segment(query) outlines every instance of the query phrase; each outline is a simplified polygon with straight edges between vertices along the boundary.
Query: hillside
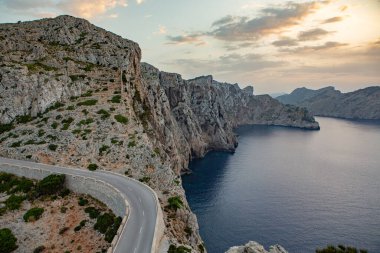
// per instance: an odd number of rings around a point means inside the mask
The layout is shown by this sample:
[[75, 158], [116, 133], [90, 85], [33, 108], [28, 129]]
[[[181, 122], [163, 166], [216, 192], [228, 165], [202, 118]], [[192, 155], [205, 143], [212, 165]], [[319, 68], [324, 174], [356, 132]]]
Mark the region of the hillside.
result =
[[307, 108], [313, 115], [353, 119], [380, 119], [380, 86], [374, 86], [347, 93], [342, 93], [333, 87], [328, 87], [317, 90], [313, 90], [305, 88], [299, 88], [295, 90], [290, 94], [277, 97], [276, 99], [285, 104], [289, 104]]
[[[149, 185], [157, 192], [164, 214], [167, 242], [162, 245], [185, 245], [197, 252], [204, 252], [204, 247], [198, 231], [197, 219], [188, 206], [181, 183], [181, 173], [186, 172], [190, 159], [204, 156], [209, 150], [224, 150], [233, 151], [238, 144], [233, 128], [243, 124], [263, 124], [289, 126], [310, 129], [319, 129], [319, 125], [305, 109], [282, 104], [268, 96], [254, 96], [252, 86], [241, 90], [237, 84], [218, 83], [210, 75], [190, 80], [183, 80], [179, 74], [163, 72], [148, 64], [141, 62], [141, 51], [137, 43], [130, 41], [91, 24], [87, 20], [66, 16], [51, 19], [0, 25], [0, 156], [68, 166], [87, 168], [91, 164], [95, 164], [101, 169], [107, 169], [133, 177]], [[173, 207], [172, 200], [179, 204]]]

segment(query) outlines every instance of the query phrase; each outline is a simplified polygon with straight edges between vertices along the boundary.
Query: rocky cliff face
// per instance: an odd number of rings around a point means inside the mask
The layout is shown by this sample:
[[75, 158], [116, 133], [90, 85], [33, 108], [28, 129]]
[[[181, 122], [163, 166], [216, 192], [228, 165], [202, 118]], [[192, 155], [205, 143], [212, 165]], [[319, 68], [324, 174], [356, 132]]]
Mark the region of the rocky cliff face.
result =
[[[54, 18], [16, 24], [0, 24], [0, 156], [31, 160], [39, 162], [86, 168], [90, 164], [96, 164], [101, 168], [125, 174], [148, 184], [157, 192], [164, 214], [167, 241], [171, 244], [182, 244], [196, 252], [204, 252], [203, 243], [199, 235], [197, 220], [187, 204], [179, 175], [186, 170], [191, 157], [200, 157], [213, 149], [233, 151], [237, 145], [233, 128], [242, 124], [272, 124], [313, 129], [318, 129], [318, 125], [306, 110], [291, 106], [286, 106], [267, 96], [253, 96], [251, 88], [240, 89], [237, 85], [218, 83], [209, 76], [184, 81], [180, 75], [162, 72], [148, 64], [140, 64], [141, 53], [138, 44], [94, 26], [85, 20], [66, 16]], [[176, 198], [182, 204], [179, 209], [168, 204], [169, 198]]]
[[347, 93], [342, 93], [333, 87], [328, 87], [317, 90], [313, 90], [305, 88], [301, 88], [294, 90], [291, 94], [278, 97], [276, 99], [285, 104], [290, 104], [307, 108], [313, 115], [354, 119], [380, 119], [380, 86], [374, 86]]
[[242, 246], [238, 246], [232, 247], [226, 252], [224, 253], [287, 253], [287, 252], [284, 248], [279, 245], [270, 246], [269, 251], [266, 251], [263, 246], [253, 241], [251, 241], [246, 244], [247, 245]]

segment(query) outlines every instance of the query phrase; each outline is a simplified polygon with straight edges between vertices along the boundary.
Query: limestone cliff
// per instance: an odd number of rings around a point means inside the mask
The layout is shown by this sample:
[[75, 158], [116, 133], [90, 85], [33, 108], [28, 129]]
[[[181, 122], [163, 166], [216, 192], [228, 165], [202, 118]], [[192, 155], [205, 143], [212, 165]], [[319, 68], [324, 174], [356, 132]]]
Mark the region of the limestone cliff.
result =
[[[284, 105], [266, 96], [253, 96], [251, 88], [240, 89], [237, 85], [216, 82], [209, 76], [184, 81], [180, 75], [162, 72], [150, 65], [140, 63], [141, 55], [139, 46], [135, 43], [97, 27], [85, 20], [67, 16], [51, 19], [0, 25], [0, 156], [85, 168], [90, 164], [96, 164], [103, 169], [109, 169], [137, 179], [151, 186], [157, 193], [164, 212], [167, 239], [170, 244], [182, 244], [196, 252], [204, 252], [204, 245], [199, 235], [197, 220], [187, 204], [179, 175], [186, 170], [191, 157], [200, 157], [213, 149], [234, 151], [237, 144], [233, 128], [243, 124], [271, 124], [314, 129], [319, 129], [318, 125], [305, 109]], [[170, 205], [169, 200], [174, 198], [179, 206]]]
[[224, 253], [288, 253], [282, 246], [278, 245], [270, 246], [269, 251], [266, 251], [263, 246], [253, 241], [251, 241], [246, 244], [247, 245], [241, 246], [236, 246], [232, 247], [227, 251]]
[[343, 93], [333, 87], [326, 87], [321, 89], [315, 90], [304, 88], [298, 88], [288, 95], [283, 95], [276, 98], [281, 102], [285, 104], [291, 104], [307, 108], [313, 115], [353, 119], [368, 119], [373, 120], [380, 119], [380, 86], [374, 86], [347, 93]]

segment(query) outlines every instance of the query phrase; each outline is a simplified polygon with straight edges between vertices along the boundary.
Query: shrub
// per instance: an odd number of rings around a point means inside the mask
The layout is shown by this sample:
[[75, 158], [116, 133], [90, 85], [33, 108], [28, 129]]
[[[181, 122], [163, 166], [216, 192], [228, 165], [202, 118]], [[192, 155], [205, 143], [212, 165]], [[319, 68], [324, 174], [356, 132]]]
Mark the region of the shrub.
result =
[[17, 186], [11, 191], [14, 192], [21, 192], [26, 193], [30, 191], [34, 186], [34, 182], [32, 180], [25, 178], [20, 178], [22, 179], [18, 180]]
[[0, 252], [5, 253], [9, 253], [17, 249], [19, 247], [16, 245], [17, 239], [13, 234], [11, 230], [7, 228], [2, 228], [4, 229], [0, 229]]
[[111, 102], [114, 103], [120, 103], [121, 101], [121, 95], [116, 95], [112, 97]]
[[102, 145], [99, 149], [99, 155], [103, 155], [103, 153], [107, 152], [108, 154], [107, 150], [108, 152], [110, 148], [108, 145]]
[[88, 99], [90, 100], [86, 100], [78, 103], [77, 105], [80, 106], [92, 106], [96, 104], [97, 102], [97, 100], [95, 99]]
[[66, 108], [66, 109], [71, 111], [74, 110], [75, 110], [75, 106], [73, 105], [71, 105]]
[[44, 210], [45, 209], [41, 208], [35, 207], [37, 208], [32, 208], [29, 210], [24, 214], [23, 218], [25, 222], [38, 220], [41, 216], [43, 214]]
[[52, 128], [55, 129], [58, 127], [58, 123], [57, 122], [53, 122], [51, 125]]
[[119, 114], [117, 115], [114, 116], [114, 117], [116, 121], [123, 124], [127, 124], [128, 122], [128, 118], [125, 117]]
[[48, 149], [52, 151], [56, 151], [56, 150], [58, 146], [54, 144], [49, 144], [48, 147]]
[[144, 176], [144, 177], [139, 179], [140, 182], [147, 183], [150, 181], [150, 177]]
[[168, 200], [169, 206], [168, 204], [169, 208], [176, 210], [179, 209], [183, 206], [183, 202], [179, 196], [173, 196], [175, 197], [170, 197]]
[[18, 141], [13, 143], [9, 146], [12, 147], [20, 147], [22, 142], [23, 141]]
[[98, 169], [98, 165], [96, 164], [89, 164], [87, 168], [91, 171], [96, 171], [94, 170]]
[[109, 228], [105, 234], [105, 240], [110, 243], [111, 243], [113, 239], [117, 233], [118, 230], [121, 224], [122, 220], [121, 216], [116, 218], [114, 218], [114, 222], [112, 226]]
[[100, 213], [101, 212], [94, 207], [88, 207], [86, 208], [85, 209], [85, 213], [88, 213], [90, 218], [93, 219], [97, 218], [100, 214]]
[[136, 145], [136, 141], [135, 140], [131, 140], [128, 144], [128, 146], [129, 148], [137, 146]]
[[172, 246], [171, 244], [168, 250], [168, 253], [190, 253], [191, 251], [190, 249], [184, 246], [182, 246], [176, 247], [176, 246], [172, 244]]
[[89, 201], [86, 199], [82, 197], [80, 197], [78, 203], [80, 206], [84, 206], [88, 204]]
[[49, 111], [58, 109], [64, 106], [64, 104], [59, 102], [55, 102], [54, 104], [47, 109], [46, 109], [45, 113]]
[[110, 113], [103, 109], [100, 110], [96, 113], [100, 115], [101, 115], [101, 119], [103, 120], [110, 117]]
[[65, 188], [64, 187], [65, 179], [65, 175], [59, 174], [61, 175], [55, 174], [53, 174], [46, 177], [39, 182], [38, 182], [37, 186], [37, 190], [38, 194], [43, 195], [49, 195], [57, 193]]
[[88, 90], [87, 92], [81, 95], [81, 97], [91, 97], [93, 92], [94, 91]]
[[110, 213], [105, 213], [99, 216], [98, 216], [97, 220], [94, 226], [95, 229], [99, 231], [99, 232], [104, 234], [107, 232], [108, 228], [112, 226], [114, 222], [114, 215]]
[[62, 213], [66, 213], [67, 209], [67, 207], [63, 206], [60, 208], [60, 212]]
[[20, 208], [21, 204], [25, 199], [25, 197], [23, 196], [16, 195], [12, 194], [5, 202], [7, 209], [11, 210], [15, 210]]
[[84, 125], [88, 125], [94, 122], [95, 121], [91, 118], [87, 118], [89, 119], [81, 120], [77, 125], [79, 126]]
[[[317, 249], [316, 252], [317, 253], [358, 253], [358, 251], [356, 248], [342, 245], [338, 245], [338, 247], [336, 247], [332, 245], [329, 245], [325, 248], [321, 249]], [[360, 249], [359, 252], [362, 253], [367, 253], [368, 251], [364, 249]]]
[[10, 124], [0, 124], [0, 134], [5, 133], [3, 132], [7, 132], [13, 129], [13, 127], [14, 127], [12, 123], [8, 123]]
[[35, 248], [33, 252], [34, 253], [41, 253], [46, 249], [45, 246], [38, 246], [40, 247]]
[[46, 132], [42, 129], [41, 128], [38, 132], [38, 137], [42, 137], [45, 133]]

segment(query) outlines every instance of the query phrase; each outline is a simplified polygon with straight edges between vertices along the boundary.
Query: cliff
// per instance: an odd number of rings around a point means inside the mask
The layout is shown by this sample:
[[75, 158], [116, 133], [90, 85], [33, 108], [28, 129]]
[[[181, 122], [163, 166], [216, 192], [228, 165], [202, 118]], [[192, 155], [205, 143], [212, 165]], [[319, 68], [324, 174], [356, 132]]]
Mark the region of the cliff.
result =
[[288, 95], [283, 95], [276, 98], [276, 99], [285, 104], [290, 104], [307, 108], [313, 115], [353, 119], [380, 119], [380, 86], [374, 86], [347, 93], [342, 93], [333, 87], [328, 87], [317, 90], [313, 90], [305, 88], [298, 88]]
[[[167, 242], [162, 244], [186, 245], [195, 252], [203, 252], [203, 243], [199, 235], [197, 219], [188, 206], [182, 186], [180, 174], [185, 171], [192, 157], [200, 157], [213, 149], [233, 151], [237, 144], [233, 128], [243, 124], [265, 124], [318, 129], [318, 124], [305, 109], [284, 105], [268, 96], [254, 96], [251, 88], [240, 89], [237, 84], [216, 83], [211, 76], [200, 77], [192, 80], [183, 80], [179, 74], [162, 72], [148, 64], [141, 64], [141, 51], [137, 44], [93, 25], [85, 20], [67, 16], [60, 16], [53, 19], [44, 19], [36, 21], [0, 25], [0, 156], [46, 163], [86, 168], [91, 164], [135, 178], [149, 185], [157, 192], [164, 214]], [[169, 204], [169, 199], [175, 199], [179, 206]]]

